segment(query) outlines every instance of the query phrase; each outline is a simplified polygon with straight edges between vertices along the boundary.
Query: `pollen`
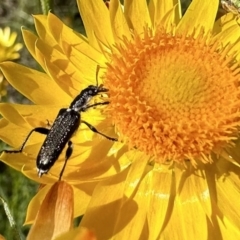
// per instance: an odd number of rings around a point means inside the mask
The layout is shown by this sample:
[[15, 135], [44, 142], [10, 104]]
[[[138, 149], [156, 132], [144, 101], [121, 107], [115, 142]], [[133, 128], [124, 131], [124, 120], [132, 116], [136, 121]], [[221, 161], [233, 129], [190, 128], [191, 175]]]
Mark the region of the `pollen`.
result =
[[104, 79], [105, 85], [109, 90], [110, 103], [106, 111], [111, 116], [122, 141], [128, 144], [130, 148], [135, 148], [154, 158], [158, 162], [173, 161], [182, 162], [189, 159], [195, 165], [199, 160], [205, 163], [211, 161], [211, 153], [227, 146], [232, 145], [238, 134], [240, 122], [240, 91], [239, 87], [240, 69], [233, 56], [228, 54], [230, 47], [223, 48], [210, 34], [200, 33], [197, 37], [193, 34], [188, 36], [173, 34], [160, 29], [154, 33], [146, 28], [142, 36], [134, 35], [132, 40], [124, 39], [120, 45], [116, 46], [117, 51], [112, 54], [111, 61], [108, 65]]

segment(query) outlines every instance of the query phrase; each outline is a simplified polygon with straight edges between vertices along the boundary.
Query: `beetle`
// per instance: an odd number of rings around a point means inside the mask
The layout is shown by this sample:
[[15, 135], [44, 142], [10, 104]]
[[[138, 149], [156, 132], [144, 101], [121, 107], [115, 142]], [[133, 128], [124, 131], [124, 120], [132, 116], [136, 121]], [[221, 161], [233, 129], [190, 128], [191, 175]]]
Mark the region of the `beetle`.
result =
[[39, 177], [47, 173], [54, 164], [63, 150], [66, 145], [68, 145], [65, 156], [65, 161], [62, 169], [59, 176], [59, 180], [61, 180], [67, 161], [71, 157], [73, 150], [73, 144], [70, 139], [79, 127], [82, 122], [92, 131], [101, 135], [109, 140], [113, 141], [117, 141], [117, 139], [108, 136], [100, 132], [93, 126], [89, 123], [81, 119], [81, 113], [91, 108], [101, 105], [105, 105], [109, 104], [109, 101], [101, 102], [97, 102], [93, 104], [89, 104], [92, 98], [102, 93], [108, 92], [108, 89], [104, 88], [102, 84], [98, 86], [98, 76], [99, 66], [96, 74], [96, 85], [90, 85], [86, 88], [81, 91], [73, 100], [68, 108], [62, 108], [59, 112], [50, 129], [42, 127], [37, 127], [31, 130], [27, 136], [25, 140], [19, 150], [4, 150], [4, 152], [9, 153], [21, 153], [29, 138], [33, 132], [38, 132], [38, 133], [46, 135], [46, 137], [41, 147], [36, 160], [37, 169]]

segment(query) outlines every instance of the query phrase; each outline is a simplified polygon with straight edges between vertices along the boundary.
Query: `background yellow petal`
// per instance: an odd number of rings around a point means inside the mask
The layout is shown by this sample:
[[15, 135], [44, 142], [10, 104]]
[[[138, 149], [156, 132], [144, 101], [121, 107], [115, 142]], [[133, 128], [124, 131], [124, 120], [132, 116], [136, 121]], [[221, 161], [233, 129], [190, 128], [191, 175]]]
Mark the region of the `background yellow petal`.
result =
[[143, 0], [125, 0], [124, 3], [124, 13], [130, 27], [131, 28], [135, 30], [138, 34], [142, 34], [143, 32], [143, 28], [147, 26], [150, 28], [152, 27], [152, 23], [150, 17], [147, 4], [147, 1]]
[[187, 10], [177, 27], [177, 31], [178, 33], [187, 34], [192, 34], [195, 29], [197, 30], [195, 34], [198, 34], [200, 30], [200, 27], [203, 27], [205, 32], [211, 31], [214, 25], [215, 20], [218, 9], [219, 4], [219, 0], [204, 1], [194, 0], [193, 0], [191, 4], [189, 6]]
[[178, 11], [175, 13], [177, 14], [176, 18], [180, 19], [181, 17], [181, 5], [180, 0], [170, 0], [164, 1], [154, 0], [150, 0], [149, 3], [149, 11], [152, 23], [153, 26], [155, 27], [161, 22], [163, 18], [174, 6], [178, 4], [178, 8], [177, 6]]
[[131, 38], [130, 30], [123, 12], [122, 7], [119, 1], [120, 0], [111, 0], [111, 3], [109, 9], [111, 22], [113, 34], [114, 38], [116, 43], [119, 43], [124, 35], [125, 36], [129, 39]]
[[37, 104], [46, 104], [46, 105], [50, 104], [52, 105], [61, 103], [62, 104], [69, 103], [71, 98], [64, 92], [62, 91], [60, 87], [45, 74], [41, 72], [34, 70], [12, 62], [5, 62], [0, 65], [2, 71], [4, 75], [8, 80], [9, 83], [21, 93], [34, 103]]
[[77, 0], [79, 10], [82, 18], [89, 42], [89, 43], [97, 49], [98, 49], [98, 45], [95, 41], [95, 37], [94, 34], [96, 35], [97, 39], [98, 39], [106, 45], [112, 45], [114, 42], [109, 15], [109, 11], [103, 1], [99, 0], [87, 0], [89, 1], [81, 0]]

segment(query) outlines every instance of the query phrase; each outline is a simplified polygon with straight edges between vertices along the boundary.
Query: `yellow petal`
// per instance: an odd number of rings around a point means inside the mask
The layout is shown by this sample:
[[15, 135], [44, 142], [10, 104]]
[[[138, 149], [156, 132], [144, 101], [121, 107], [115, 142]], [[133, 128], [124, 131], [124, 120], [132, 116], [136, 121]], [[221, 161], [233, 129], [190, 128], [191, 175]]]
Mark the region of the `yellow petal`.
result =
[[[230, 21], [223, 25], [222, 29], [221, 30], [218, 34], [216, 34], [214, 38], [218, 41], [221, 41], [222, 46], [221, 47], [229, 45], [234, 43], [239, 39], [239, 35], [235, 33], [239, 31], [239, 26], [236, 21]], [[231, 55], [231, 53], [233, 53], [239, 48], [238, 44], [235, 44], [233, 48], [230, 50], [228, 54]]]
[[[180, 1], [181, 0], [172, 0], [164, 1], [154, 0], [150, 0], [149, 3], [149, 10], [151, 18], [152, 23], [153, 23], [155, 28], [157, 27], [162, 20], [165, 15], [176, 5], [181, 6]], [[182, 8], [178, 7], [178, 19], [180, 19], [181, 15], [181, 9]]]
[[131, 37], [129, 27], [128, 25], [125, 17], [120, 3], [119, 0], [111, 0], [111, 3], [109, 9], [111, 22], [114, 39], [116, 43], [119, 43], [122, 38], [122, 36], [126, 36], [129, 40]]
[[28, 206], [28, 208], [26, 212], [26, 218], [24, 224], [24, 225], [33, 224], [34, 221], [37, 215], [38, 211], [39, 210], [42, 203], [50, 189], [51, 189], [52, 185], [53, 184], [48, 184], [38, 190], [37, 194], [32, 198]]
[[62, 104], [69, 103], [71, 98], [64, 92], [60, 88], [60, 87], [45, 74], [41, 72], [28, 68], [12, 62], [3, 62], [0, 66], [3, 73], [8, 80], [10, 84], [29, 99], [36, 104], [56, 104], [60, 102]]
[[29, 31], [22, 28], [22, 33], [24, 42], [27, 48], [30, 53], [34, 58], [38, 63], [38, 60], [36, 56], [35, 49], [35, 44], [38, 38], [36, 35]]
[[[217, 204], [221, 212], [229, 221], [232, 225], [233, 227], [238, 228], [239, 226], [240, 212], [235, 210], [240, 208], [240, 204], [239, 200], [240, 196], [240, 182], [239, 178], [240, 172], [240, 168], [228, 162], [227, 162], [223, 159], [221, 159], [218, 165], [219, 175], [221, 176], [218, 180], [216, 184], [217, 200]], [[227, 169], [228, 171], [228, 176], [226, 177], [224, 173], [225, 173]]]
[[150, 189], [152, 189], [152, 193], [149, 196], [149, 210], [147, 216], [148, 221], [148, 225], [151, 226], [151, 230], [149, 233], [149, 239], [157, 239], [163, 227], [167, 217], [169, 216], [170, 210], [173, 205], [173, 198], [174, 194], [173, 187], [174, 182], [173, 179], [173, 171], [166, 166], [154, 166], [154, 168], [151, 172], [151, 180], [149, 186]]
[[143, 28], [147, 26], [151, 28], [152, 26], [147, 4], [147, 1], [143, 0], [125, 0], [124, 3], [124, 13], [130, 27], [131, 28], [133, 28], [138, 34], [142, 34], [143, 32]]
[[[47, 127], [47, 122], [49, 118], [50, 121], [56, 117], [56, 108], [52, 108], [53, 112], [48, 112], [45, 106], [44, 112], [46, 117], [44, 121], [36, 120], [35, 117], [41, 115], [41, 113], [37, 111], [33, 114], [29, 111], [37, 109], [37, 106], [29, 105], [4, 104], [3, 104], [0, 104], [0, 110], [1, 114], [7, 118], [15, 117], [17, 122], [12, 123], [4, 119], [0, 119], [0, 138], [5, 139], [7, 143], [15, 148], [19, 148], [22, 144], [31, 130], [35, 127], [43, 126], [41, 127]], [[38, 143], [43, 141], [43, 135], [38, 133], [33, 133], [31, 136], [31, 145]], [[9, 133], [9, 137], [5, 136], [6, 133]], [[14, 132], [14, 134], [10, 133]], [[41, 108], [44, 109], [44, 107]]]
[[[124, 180], [128, 171], [126, 170], [121, 173], [116, 175], [112, 178], [103, 182], [101, 182], [95, 190], [91, 200], [88, 208], [80, 224], [80, 227], [85, 227], [89, 229], [94, 229], [97, 239], [110, 239], [120, 211], [122, 205], [126, 200], [123, 195], [124, 184]], [[124, 224], [127, 224], [132, 217], [136, 213], [137, 209], [137, 205], [132, 200], [132, 206], [131, 211], [127, 215], [129, 220]]]
[[227, 14], [226, 14], [221, 17], [217, 20], [216, 21], [213, 28], [213, 35], [219, 34], [220, 32], [220, 35], [223, 30], [223, 32], [227, 29], [232, 26], [236, 24], [236, 20], [234, 20], [235, 18], [233, 14], [229, 13]]
[[[50, 11], [47, 17], [47, 24], [51, 33], [51, 34], [57, 43], [62, 47], [61, 43], [66, 41], [69, 45], [76, 45], [80, 44], [79, 41], [80, 35], [73, 31], [74, 30], [70, 28], [66, 25], [58, 18], [53, 14]], [[48, 41], [43, 41], [46, 42]]]
[[11, 154], [3, 152], [1, 155], [1, 161], [5, 163], [9, 166], [13, 168], [18, 171], [22, 171], [22, 167], [23, 168], [25, 164], [31, 165], [33, 169], [34, 165], [35, 167], [35, 162], [34, 162], [28, 157], [22, 154]]
[[[140, 152], [138, 152], [132, 151], [133, 157], [131, 157], [132, 162], [133, 162], [128, 174], [126, 181], [124, 193], [128, 198], [132, 197], [137, 187], [142, 179], [144, 173], [147, 166], [147, 162], [146, 160], [147, 156], [144, 154]], [[130, 157], [131, 156], [131, 152], [129, 152]]]
[[19, 112], [16, 105], [14, 104], [1, 103], [0, 106], [0, 110], [1, 114], [5, 119], [14, 124], [20, 126], [25, 127], [29, 127], [29, 126], [23, 117]]
[[[14, 138], [12, 132], [17, 133], [19, 130], [19, 126], [11, 123], [5, 119], [2, 118], [0, 121], [0, 138], [9, 145], [15, 147], [19, 147], [22, 143], [22, 142], [20, 138], [17, 134], [14, 134], [15, 137]], [[24, 136], [24, 133], [23, 134]]]
[[113, 233], [116, 237], [116, 239], [148, 239], [148, 234], [147, 219], [146, 217], [149, 210], [149, 196], [150, 192], [149, 190], [149, 186], [151, 182], [151, 169], [152, 169], [149, 165], [145, 170], [143, 177], [136, 188], [134, 194], [129, 198], [123, 198], [118, 215], [116, 217], [116, 221]]
[[214, 25], [215, 20], [217, 11], [218, 9], [219, 1], [217, 0], [205, 1], [193, 0], [177, 27], [177, 32], [179, 33], [188, 34], [186, 33], [192, 34], [195, 29], [196, 31], [196, 35], [198, 34], [200, 30], [200, 26], [203, 27], [205, 32], [211, 31]]
[[57, 84], [69, 94], [75, 97], [79, 92], [79, 91], [82, 87], [83, 86], [79, 83], [84, 80], [79, 73], [78, 69], [72, 64], [69, 61], [64, 54], [56, 49], [50, 47], [40, 40], [38, 40], [36, 44], [36, 54], [41, 61], [41, 65], [45, 65], [45, 69], [48, 73], [57, 83]]
[[[96, 84], [96, 77], [97, 65], [104, 65], [105, 60], [104, 59], [102, 54], [100, 58], [98, 52], [97, 52], [92, 48], [88, 46], [88, 54], [83, 53], [78, 50], [75, 46], [65, 45], [64, 46], [64, 50], [67, 56], [70, 61], [79, 71], [79, 81], [81, 81], [85, 86], [86, 88], [86, 84]], [[99, 82], [102, 79], [98, 78]], [[83, 87], [84, 86], [80, 87], [83, 88]]]
[[[90, 183], [85, 183], [76, 185], [72, 185], [73, 190], [74, 194], [74, 199], [77, 199], [77, 201], [74, 201], [74, 211], [73, 216], [76, 217], [83, 215], [85, 212], [90, 200], [96, 184], [95, 182], [88, 182]], [[38, 192], [31, 200], [31, 201], [28, 206], [27, 213], [24, 225], [31, 224], [32, 224], [43, 201], [50, 190], [50, 189], [54, 183], [56, 183], [57, 179], [54, 180], [49, 178], [45, 181], [41, 181], [46, 184], [43, 188], [41, 188]], [[46, 177], [50, 174], [48, 174], [43, 177]], [[36, 175], [37, 177], [37, 173], [36, 171]]]
[[229, 153], [230, 158], [234, 159], [233, 160], [233, 162], [238, 162], [236, 163], [240, 164], [240, 152], [238, 150], [240, 146], [240, 140], [239, 138], [236, 142], [235, 140], [235, 148], [228, 148], [227, 151], [228, 155]]
[[77, 2], [80, 13], [83, 20], [88, 39], [89, 39], [89, 43], [96, 48], [98, 48], [98, 44], [96, 43], [94, 34], [96, 34], [97, 39], [101, 40], [104, 44], [110, 46], [114, 43], [114, 39], [112, 34], [108, 8], [106, 7], [103, 1], [99, 0], [88, 0], [87, 2], [84, 0], [78, 0]]
[[91, 231], [85, 228], [80, 228], [82, 227], [71, 230], [67, 233], [63, 234], [59, 237], [58, 237], [54, 240], [64, 240], [68, 239], [75, 240], [97, 240], [97, 239], [93, 231]]
[[240, 239], [239, 226], [238, 224], [237, 228], [232, 225], [231, 221], [230, 221], [226, 218], [221, 216], [217, 216], [216, 219], [218, 223], [219, 227], [219, 231], [218, 229], [213, 229], [212, 236], [214, 237], [211, 239], [230, 239], [228, 240], [235, 239]]
[[[50, 31], [49, 30], [48, 25], [48, 21], [47, 16], [43, 15], [34, 15], [34, 17], [35, 27], [38, 35], [41, 40], [49, 45], [49, 46], [60, 49], [56, 41], [53, 37]], [[56, 25], [55, 24], [55, 28], [62, 28], [63, 23], [61, 22], [60, 24]]]
[[[48, 127], [48, 120], [51, 124], [54, 121], [61, 106], [46, 106], [28, 105], [24, 105], [12, 104], [2, 103], [0, 106], [0, 111], [1, 115], [5, 117], [6, 119], [1, 119], [0, 130], [0, 135], [2, 139], [8, 131], [10, 135], [14, 135], [9, 138], [13, 144], [8, 144], [15, 147], [19, 147], [23, 142], [28, 134], [33, 128], [38, 127]], [[31, 143], [33, 144], [41, 142], [42, 138], [42, 134], [37, 133], [33, 133], [31, 137]], [[10, 134], [12, 130], [16, 134]], [[7, 119], [10, 121], [5, 120]]]
[[[161, 235], [162, 238], [171, 239], [178, 239], [180, 235], [182, 239], [195, 239], [197, 235], [199, 239], [208, 239], [208, 227], [205, 206], [207, 202], [207, 208], [210, 208], [210, 198], [206, 180], [202, 174], [200, 170], [196, 171], [193, 175], [194, 169], [191, 171], [189, 170], [184, 173], [179, 169], [175, 168], [175, 172], [176, 184], [177, 187], [176, 192], [176, 197], [174, 200], [174, 204], [168, 211], [167, 220], [171, 215], [171, 220], [168, 222], [166, 227]], [[199, 184], [199, 180], [203, 182], [203, 184]], [[199, 193], [196, 189], [196, 186], [200, 191]], [[173, 190], [175, 187], [173, 185]], [[173, 208], [173, 210], [170, 209]]]
[[[96, 73], [96, 63], [102, 64], [106, 60], [102, 53], [93, 48], [89, 46], [87, 38], [79, 34], [76, 34], [72, 29], [68, 27], [64, 24], [53, 14], [49, 13], [48, 18], [48, 24], [52, 34], [55, 39], [61, 46], [64, 53], [68, 58], [76, 67], [82, 75], [79, 80], [84, 78], [86, 76], [92, 76], [93, 82], [95, 81]], [[61, 25], [61, 28], [56, 28], [55, 25]]]
[[172, 33], [173, 25], [177, 25], [180, 22], [181, 18], [181, 5], [177, 4], [170, 10], [169, 10], [161, 20], [161, 22], [160, 24], [165, 28], [167, 32]]
[[68, 231], [72, 228], [73, 220], [73, 190], [71, 186], [66, 183], [61, 181], [54, 184], [44, 199], [39, 210], [34, 223], [29, 232], [27, 239], [31, 240], [53, 239], [63, 233]]

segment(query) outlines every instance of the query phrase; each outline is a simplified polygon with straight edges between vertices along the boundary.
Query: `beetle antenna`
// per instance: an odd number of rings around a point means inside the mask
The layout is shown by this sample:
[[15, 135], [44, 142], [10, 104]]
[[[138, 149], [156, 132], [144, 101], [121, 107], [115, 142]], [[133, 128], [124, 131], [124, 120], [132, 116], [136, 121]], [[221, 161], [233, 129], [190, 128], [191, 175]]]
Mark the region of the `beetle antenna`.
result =
[[96, 75], [96, 85], [98, 88], [98, 76], [100, 68], [99, 64], [98, 66], [97, 64]]

